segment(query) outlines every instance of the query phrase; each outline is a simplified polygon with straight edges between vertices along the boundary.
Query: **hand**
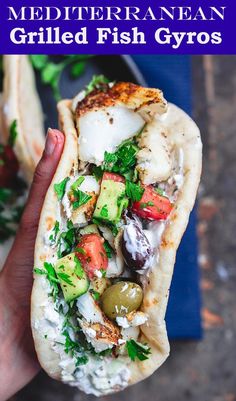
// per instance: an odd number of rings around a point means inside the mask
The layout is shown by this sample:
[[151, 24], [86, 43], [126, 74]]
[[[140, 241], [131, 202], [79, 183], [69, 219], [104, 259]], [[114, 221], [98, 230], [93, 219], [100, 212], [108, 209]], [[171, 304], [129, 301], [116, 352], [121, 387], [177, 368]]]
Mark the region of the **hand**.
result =
[[64, 144], [64, 136], [60, 131], [50, 129], [49, 128], [44, 153], [35, 171], [34, 178], [28, 199], [14, 243], [1, 273], [0, 274], [0, 401], [6, 400], [12, 395], [19, 390], [33, 378], [40, 369], [34, 349], [32, 336], [30, 326], [30, 300], [32, 285], [32, 273], [34, 262], [34, 247], [40, 215], [46, 192], [50, 184], [61, 156]]

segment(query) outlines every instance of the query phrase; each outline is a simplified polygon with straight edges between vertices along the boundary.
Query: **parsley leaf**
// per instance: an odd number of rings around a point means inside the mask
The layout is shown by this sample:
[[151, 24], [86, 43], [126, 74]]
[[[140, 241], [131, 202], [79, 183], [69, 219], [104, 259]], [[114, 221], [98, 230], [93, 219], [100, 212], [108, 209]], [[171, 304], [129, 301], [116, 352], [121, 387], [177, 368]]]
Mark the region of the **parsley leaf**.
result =
[[94, 90], [96, 89], [101, 90], [107, 90], [107, 85], [110, 81], [103, 75], [94, 75], [92, 78], [92, 79], [88, 85], [87, 85], [85, 90], [86, 96]]
[[84, 271], [81, 264], [80, 260], [75, 256], [74, 260], [75, 264], [76, 264], [75, 269], [74, 271], [76, 276], [79, 278], [83, 278], [84, 276]]
[[105, 150], [104, 156], [103, 169], [103, 170], [108, 171], [113, 171], [114, 167], [118, 160], [118, 156], [114, 153], [110, 153], [106, 151]]
[[76, 367], [87, 364], [88, 363], [88, 359], [87, 355], [82, 355], [84, 356], [80, 356], [76, 358], [76, 363], [75, 365]]
[[44, 270], [36, 268], [34, 268], [34, 272], [37, 274], [42, 275], [46, 275], [48, 281], [52, 289], [52, 296], [53, 296], [55, 300], [59, 292], [59, 288], [58, 285], [59, 281], [56, 274], [55, 270], [52, 264], [50, 263], [44, 262]]
[[17, 129], [17, 121], [16, 119], [11, 123], [10, 128], [10, 133], [8, 141], [9, 146], [13, 147], [14, 145], [18, 134]]
[[103, 269], [100, 269], [100, 271], [102, 274], [102, 278], [105, 278], [107, 273], [107, 271]]
[[149, 357], [147, 356], [151, 354], [151, 348], [146, 345], [138, 342], [132, 339], [127, 341], [126, 342], [126, 348], [129, 356], [132, 361], [135, 361], [135, 358], [139, 359], [141, 361], [147, 360]]
[[92, 196], [87, 194], [84, 192], [80, 190], [76, 190], [75, 192], [74, 190], [74, 195], [76, 198], [76, 199], [72, 204], [72, 206], [73, 210], [74, 210], [85, 204], [91, 199], [92, 199]]
[[154, 202], [150, 201], [146, 202], [142, 202], [140, 205], [141, 208], [143, 209], [147, 207], [148, 206], [154, 206]]
[[95, 164], [92, 168], [92, 173], [98, 182], [102, 177], [103, 175], [103, 170], [101, 166], [95, 166]]
[[100, 212], [100, 216], [106, 218], [108, 217], [108, 208], [106, 203], [102, 208]]
[[[57, 272], [57, 277], [61, 280], [68, 284], [68, 285], [72, 286], [76, 287], [75, 286], [71, 280], [69, 275], [65, 273], [61, 272]], [[64, 268], [64, 266], [60, 266], [59, 269], [62, 268]]]
[[136, 184], [130, 181], [126, 181], [126, 194], [131, 200], [131, 201], [135, 202], [136, 201], [140, 201], [144, 192], [144, 190], [141, 186], [140, 184]]
[[71, 188], [70, 194], [69, 194], [72, 205], [73, 210], [74, 210], [87, 203], [92, 197], [86, 193], [78, 189], [85, 179], [85, 177], [81, 176], [72, 184], [70, 190]]
[[62, 232], [59, 237], [58, 242], [58, 249], [57, 254], [58, 258], [60, 258], [67, 255], [72, 252], [74, 245], [75, 247], [76, 241], [76, 230], [73, 225], [73, 223], [69, 220], [68, 219], [67, 225], [68, 231]]
[[77, 247], [76, 250], [77, 252], [82, 254], [83, 255], [87, 254], [86, 253], [86, 251], [82, 248], [81, 247]]
[[[103, 245], [108, 258], [110, 258], [108, 259], [112, 258], [112, 256], [113, 250], [108, 241], [105, 241]], [[106, 274], [106, 271], [105, 272]]]
[[105, 152], [104, 157], [104, 161], [102, 166], [102, 170], [115, 172], [123, 175], [130, 172], [131, 169], [133, 169], [136, 163], [136, 156], [139, 149], [135, 143], [136, 142], [132, 139], [123, 142], [118, 148], [116, 152], [113, 153]]
[[86, 364], [88, 362], [88, 358], [86, 354], [85, 355], [85, 350], [83, 346], [81, 345], [79, 341], [73, 341], [70, 336], [67, 328], [66, 327], [62, 333], [62, 335], [65, 337], [64, 350], [67, 354], [71, 353], [71, 354], [75, 359], [76, 357], [76, 366], [78, 366]]
[[84, 176], [80, 176], [71, 186], [71, 190], [77, 190], [80, 185], [84, 182], [85, 178]]
[[95, 301], [98, 301], [100, 297], [100, 293], [92, 289], [91, 292], [92, 295]]
[[57, 195], [59, 201], [62, 200], [63, 197], [65, 193], [66, 185], [69, 180], [69, 177], [66, 177], [64, 180], [57, 184], [54, 184], [54, 189]]
[[60, 231], [59, 223], [60, 222], [56, 221], [53, 230], [52, 228], [52, 233], [49, 237], [50, 242], [53, 244], [55, 243], [58, 235]]

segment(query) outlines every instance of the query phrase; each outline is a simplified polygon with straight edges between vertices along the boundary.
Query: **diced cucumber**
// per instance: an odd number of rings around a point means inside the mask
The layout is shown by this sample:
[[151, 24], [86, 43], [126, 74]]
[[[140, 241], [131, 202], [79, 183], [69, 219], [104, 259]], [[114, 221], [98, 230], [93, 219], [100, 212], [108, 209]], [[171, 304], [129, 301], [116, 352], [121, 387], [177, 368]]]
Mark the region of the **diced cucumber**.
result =
[[100, 220], [109, 222], [116, 223], [120, 220], [123, 209], [128, 206], [128, 200], [125, 196], [125, 185], [123, 182], [119, 182], [111, 180], [103, 180], [101, 186], [101, 190], [97, 202], [93, 217]]
[[74, 253], [72, 253], [58, 260], [55, 265], [55, 270], [60, 283], [61, 288], [63, 292], [66, 302], [70, 302], [82, 295], [88, 290], [89, 285], [89, 281], [85, 272], [82, 267], [80, 262]]

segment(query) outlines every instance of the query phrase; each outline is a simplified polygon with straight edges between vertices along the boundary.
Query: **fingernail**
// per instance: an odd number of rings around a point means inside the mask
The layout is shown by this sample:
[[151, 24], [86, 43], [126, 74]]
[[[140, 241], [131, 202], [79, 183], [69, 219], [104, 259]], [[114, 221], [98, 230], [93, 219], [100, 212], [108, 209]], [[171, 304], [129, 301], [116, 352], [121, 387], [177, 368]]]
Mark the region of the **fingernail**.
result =
[[46, 142], [45, 146], [45, 150], [44, 152], [47, 156], [51, 156], [53, 153], [57, 144], [57, 135], [54, 135], [54, 132], [50, 127], [47, 132]]

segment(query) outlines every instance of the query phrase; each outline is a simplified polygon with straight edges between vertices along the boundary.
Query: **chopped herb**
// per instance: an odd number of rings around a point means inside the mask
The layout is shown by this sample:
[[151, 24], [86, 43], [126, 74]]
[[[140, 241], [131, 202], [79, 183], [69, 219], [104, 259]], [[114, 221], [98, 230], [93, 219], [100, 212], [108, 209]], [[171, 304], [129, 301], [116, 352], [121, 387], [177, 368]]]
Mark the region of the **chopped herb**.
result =
[[74, 183], [71, 187], [71, 200], [72, 206], [74, 210], [87, 203], [92, 197], [86, 193], [78, 189], [80, 185], [84, 182], [85, 178], [86, 177], [80, 176]]
[[46, 275], [47, 274], [46, 271], [44, 271], [38, 268], [34, 268], [34, 273], [35, 273], [39, 275]]
[[84, 271], [81, 264], [80, 260], [75, 256], [74, 261], [76, 264], [75, 270], [74, 271], [77, 277], [79, 278], [83, 278], [84, 276]]
[[113, 171], [114, 167], [118, 160], [118, 156], [114, 153], [110, 153], [106, 151], [105, 151], [104, 155], [103, 170], [108, 171]]
[[[57, 277], [61, 280], [68, 284], [68, 285], [72, 286], [76, 287], [75, 286], [71, 280], [69, 275], [65, 273], [59, 272], [57, 272]], [[62, 268], [63, 270], [64, 266], [60, 266], [59, 269]]]
[[10, 133], [8, 141], [8, 143], [12, 148], [14, 145], [18, 134], [17, 129], [17, 120], [15, 120], [11, 123], [10, 128]]
[[119, 231], [116, 225], [114, 224], [110, 224], [110, 228], [114, 237], [116, 237]]
[[102, 207], [102, 208], [100, 212], [100, 216], [105, 218], [108, 217], [108, 208], [106, 204]]
[[44, 338], [47, 339], [48, 335], [46, 334], [45, 333]]
[[103, 356], [107, 356], [111, 355], [113, 350], [111, 349], [113, 348], [108, 348], [110, 349], [105, 349], [107, 350], [102, 351], [99, 353], [98, 354], [98, 355]]
[[42, 275], [46, 275], [47, 279], [49, 282], [52, 289], [52, 296], [53, 296], [55, 300], [59, 292], [59, 288], [58, 285], [59, 281], [56, 274], [55, 270], [52, 264], [50, 263], [44, 262], [44, 270], [36, 268], [34, 268], [34, 272], [37, 274]]
[[84, 255], [86, 254], [86, 253], [85, 249], [78, 247], [76, 248], [76, 252], [80, 253]]
[[[66, 327], [62, 333], [62, 335], [65, 337], [64, 350], [67, 354], [71, 353], [71, 354], [75, 359], [76, 357], [76, 366], [83, 365], [87, 363], [88, 362], [88, 358], [86, 354], [85, 353], [86, 350], [85, 349], [80, 343], [80, 341], [73, 341], [70, 336], [67, 328]], [[68, 322], [65, 323], [68, 325]]]
[[134, 182], [138, 181], [139, 175], [138, 170], [135, 168], [133, 172], [133, 176], [132, 181]]
[[68, 219], [67, 225], [68, 231], [62, 232], [59, 237], [58, 242], [58, 249], [57, 253], [59, 259], [60, 258], [69, 254], [73, 249], [76, 243], [76, 230], [73, 225], [73, 223], [69, 220]]
[[87, 364], [88, 363], [88, 359], [87, 355], [82, 355], [84, 356], [78, 357], [77, 356], [76, 361], [75, 365], [76, 367]]
[[103, 269], [100, 269], [101, 274], [102, 272], [102, 277], [105, 278], [107, 273], [107, 271]]
[[80, 185], [84, 182], [85, 178], [84, 176], [80, 176], [71, 186], [71, 190], [77, 190]]
[[68, 220], [67, 223], [67, 228], [69, 229], [73, 229], [74, 228], [73, 223], [71, 220]]
[[57, 195], [59, 201], [62, 200], [63, 196], [64, 196], [67, 182], [70, 180], [69, 177], [66, 177], [64, 180], [57, 184], [54, 184], [54, 189]]
[[135, 361], [136, 358], [140, 360], [141, 361], [147, 360], [149, 357], [147, 356], [151, 354], [151, 349], [145, 344], [140, 343], [132, 339], [127, 341], [126, 342], [126, 348], [129, 356], [132, 361]]
[[142, 209], [147, 207], [148, 206], [154, 206], [154, 203], [151, 201], [146, 202], [144, 203], [143, 201], [140, 205], [140, 206]]
[[92, 170], [92, 174], [93, 174], [97, 181], [100, 181], [103, 175], [103, 171], [101, 166], [93, 166]]
[[117, 151], [113, 153], [105, 152], [104, 157], [104, 161], [102, 167], [103, 171], [110, 171], [122, 174], [130, 173], [130, 170], [133, 169], [136, 163], [136, 156], [139, 149], [135, 143], [134, 139], [125, 141], [118, 147]]
[[100, 296], [99, 292], [96, 291], [92, 289], [91, 292], [93, 297], [95, 301], [98, 301], [100, 297]]
[[93, 223], [98, 226], [101, 225], [101, 221], [95, 217], [93, 217], [92, 220]]
[[87, 194], [84, 192], [80, 190], [75, 190], [74, 189], [73, 194], [75, 197], [75, 201], [72, 202], [72, 206], [73, 210], [74, 210], [85, 204], [91, 199], [92, 199], [92, 196]]
[[92, 78], [92, 79], [88, 85], [87, 86], [85, 90], [86, 96], [94, 90], [96, 89], [106, 91], [108, 87], [107, 85], [110, 81], [103, 75], [94, 75]]
[[[108, 241], [105, 241], [103, 245], [106, 252], [107, 256], [109, 259], [112, 258], [112, 254], [113, 250]], [[107, 272], [105, 271], [104, 271], [105, 273]]]
[[56, 221], [53, 230], [52, 228], [52, 233], [49, 237], [49, 239], [52, 244], [56, 243], [56, 240], [58, 235], [60, 231], [59, 223], [60, 222]]
[[119, 216], [120, 219], [122, 213], [124, 209], [128, 207], [129, 202], [127, 197], [125, 195], [125, 191], [124, 193], [120, 195], [117, 201], [118, 211], [117, 215]]
[[[84, 353], [84, 349], [79, 343], [72, 340], [69, 335], [68, 330], [65, 329], [62, 333], [62, 334], [65, 338], [64, 350], [66, 353], [67, 354], [71, 353], [73, 357], [79, 357], [79, 358], [83, 357], [84, 364], [88, 362], [88, 359]], [[79, 356], [77, 355], [77, 353], [81, 353], [83, 355]], [[80, 361], [81, 363], [81, 360]]]
[[140, 184], [136, 184], [132, 182], [128, 181], [126, 181], [126, 194], [131, 200], [131, 201], [135, 202], [136, 201], [140, 201], [144, 192], [144, 190], [141, 186]]
[[101, 222], [98, 218], [94, 217], [92, 218], [92, 222], [98, 226], [103, 225], [107, 226], [112, 232], [113, 236], [116, 236], [118, 233], [118, 229], [116, 225], [117, 224], [114, 224], [110, 222], [104, 222], [104, 220], [101, 224]]

